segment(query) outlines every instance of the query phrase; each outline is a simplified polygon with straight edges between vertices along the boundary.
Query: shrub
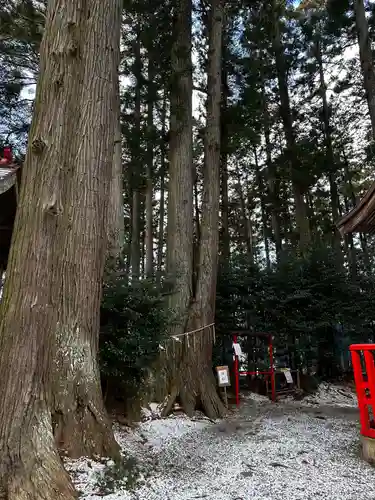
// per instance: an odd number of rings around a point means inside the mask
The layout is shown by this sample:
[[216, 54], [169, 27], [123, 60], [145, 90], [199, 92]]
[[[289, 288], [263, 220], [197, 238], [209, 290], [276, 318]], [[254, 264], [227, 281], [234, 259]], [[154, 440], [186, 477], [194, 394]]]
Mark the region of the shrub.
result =
[[106, 399], [125, 401], [137, 399], [145, 388], [153, 363], [157, 360], [159, 353], [159, 345], [164, 341], [171, 315], [166, 302], [167, 294], [165, 290], [151, 281], [141, 281], [135, 284], [130, 284], [126, 276], [120, 274], [105, 286], [101, 311], [101, 330], [99, 348], [101, 375]]
[[315, 248], [304, 258], [286, 254], [282, 261], [269, 270], [255, 267], [245, 256], [237, 256], [224, 268], [219, 271], [216, 308], [216, 320], [218, 331], [226, 333], [243, 328], [255, 332], [267, 332], [274, 335], [275, 361], [289, 366], [315, 372], [324, 378], [334, 378], [349, 366], [348, 345], [353, 342], [367, 342], [372, 339], [375, 317], [371, 305], [375, 297], [375, 281], [360, 274], [355, 282], [346, 272], [339, 269], [334, 254], [323, 248]]

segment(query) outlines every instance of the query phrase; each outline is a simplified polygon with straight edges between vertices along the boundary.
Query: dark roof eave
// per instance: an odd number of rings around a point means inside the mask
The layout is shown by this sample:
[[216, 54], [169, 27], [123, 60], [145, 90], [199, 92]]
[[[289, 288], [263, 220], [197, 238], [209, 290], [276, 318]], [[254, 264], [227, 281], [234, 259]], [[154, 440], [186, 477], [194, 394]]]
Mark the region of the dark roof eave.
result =
[[336, 223], [337, 227], [342, 236], [356, 232], [371, 233], [375, 231], [375, 182], [372, 185], [357, 205]]

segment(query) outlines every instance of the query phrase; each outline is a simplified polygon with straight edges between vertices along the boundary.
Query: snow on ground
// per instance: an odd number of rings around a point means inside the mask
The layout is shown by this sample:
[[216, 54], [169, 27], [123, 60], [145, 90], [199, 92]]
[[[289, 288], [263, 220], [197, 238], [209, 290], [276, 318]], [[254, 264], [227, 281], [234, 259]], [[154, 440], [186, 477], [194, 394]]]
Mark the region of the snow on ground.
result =
[[363, 461], [359, 455], [358, 413], [354, 405], [348, 404], [350, 390], [340, 387], [322, 386], [312, 400], [299, 402], [287, 400], [274, 404], [255, 395], [243, 401], [241, 408], [232, 412], [226, 420], [214, 422], [198, 417], [194, 421], [182, 416], [143, 422], [134, 430], [117, 428], [116, 435], [125, 454], [133, 456], [142, 464], [141, 481], [132, 491], [128, 491], [119, 483], [113, 484], [113, 492], [105, 494], [98, 487], [98, 478], [108, 466], [82, 460], [68, 464], [83, 500], [191, 500], [195, 499], [220, 500], [375, 500], [375, 469]]
[[348, 387], [343, 385], [339, 385], [329, 384], [324, 382], [319, 385], [318, 389], [315, 394], [307, 397], [303, 400], [305, 404], [320, 405], [326, 405], [326, 404], [334, 406], [351, 407], [357, 407], [357, 398], [355, 392]]

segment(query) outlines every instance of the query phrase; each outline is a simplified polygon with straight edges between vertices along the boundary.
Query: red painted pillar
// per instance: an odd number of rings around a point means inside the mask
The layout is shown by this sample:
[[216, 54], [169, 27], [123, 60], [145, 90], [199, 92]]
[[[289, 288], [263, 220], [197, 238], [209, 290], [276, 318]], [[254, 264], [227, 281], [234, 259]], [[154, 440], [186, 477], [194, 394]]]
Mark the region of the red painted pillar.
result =
[[[235, 353], [234, 365], [235, 377], [235, 388], [236, 404], [238, 408], [240, 403], [239, 392], [239, 362], [238, 357]], [[237, 343], [237, 335], [233, 335], [233, 343]]]
[[369, 416], [366, 404], [366, 399], [364, 378], [362, 373], [362, 369], [360, 356], [360, 352], [353, 350], [351, 350], [353, 370], [358, 402], [358, 406], [360, 411], [360, 416], [361, 434], [366, 435], [368, 424]]
[[274, 369], [273, 348], [272, 337], [270, 334], [269, 341], [269, 348], [270, 366], [271, 386], [271, 397], [272, 401], [276, 401], [276, 395], [275, 376]]

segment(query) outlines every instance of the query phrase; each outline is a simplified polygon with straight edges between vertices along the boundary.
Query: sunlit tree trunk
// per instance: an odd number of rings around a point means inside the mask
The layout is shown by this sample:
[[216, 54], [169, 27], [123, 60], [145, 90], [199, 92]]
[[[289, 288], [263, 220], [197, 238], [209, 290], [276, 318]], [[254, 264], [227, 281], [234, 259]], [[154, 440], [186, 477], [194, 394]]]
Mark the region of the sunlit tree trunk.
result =
[[112, 175], [116, 121], [113, 110], [116, 87], [114, 76], [114, 59], [119, 53], [120, 19], [121, 2], [87, 0], [83, 9], [76, 0], [51, 0], [48, 5], [45, 31], [40, 56], [40, 73], [18, 208], [3, 300], [1, 306], [0, 341], [0, 498], [7, 500], [70, 500], [76, 496], [59, 458], [55, 441], [72, 456], [100, 454], [117, 456], [117, 446], [102, 402], [97, 361], [97, 347], [102, 280], [107, 246], [107, 203]]
[[[193, 232], [192, 221], [192, 194], [193, 188], [192, 167], [192, 100], [191, 47], [191, 0], [181, 0], [178, 4], [175, 27], [176, 40], [172, 60], [175, 77], [175, 86], [171, 100], [171, 129], [172, 133], [170, 176], [170, 196], [168, 214], [173, 219], [168, 238], [176, 238], [174, 243], [168, 239], [169, 251], [169, 262], [174, 265], [169, 268], [181, 272], [175, 276], [179, 286], [174, 302], [178, 307], [182, 328], [190, 330], [201, 328], [214, 322], [215, 309], [219, 232], [220, 183], [220, 109], [221, 87], [221, 60], [223, 12], [221, 0], [212, 0], [210, 13], [208, 75], [207, 120], [205, 143], [204, 187], [200, 233], [199, 258], [198, 272], [195, 297], [192, 293]], [[210, 418], [223, 415], [224, 407], [217, 393], [212, 367], [213, 328], [202, 328], [201, 332], [189, 344], [187, 339], [180, 346], [173, 347], [173, 358], [169, 364], [170, 370], [170, 398], [165, 409], [166, 413], [171, 409], [175, 399], [179, 398], [186, 412], [191, 415], [199, 403]]]

